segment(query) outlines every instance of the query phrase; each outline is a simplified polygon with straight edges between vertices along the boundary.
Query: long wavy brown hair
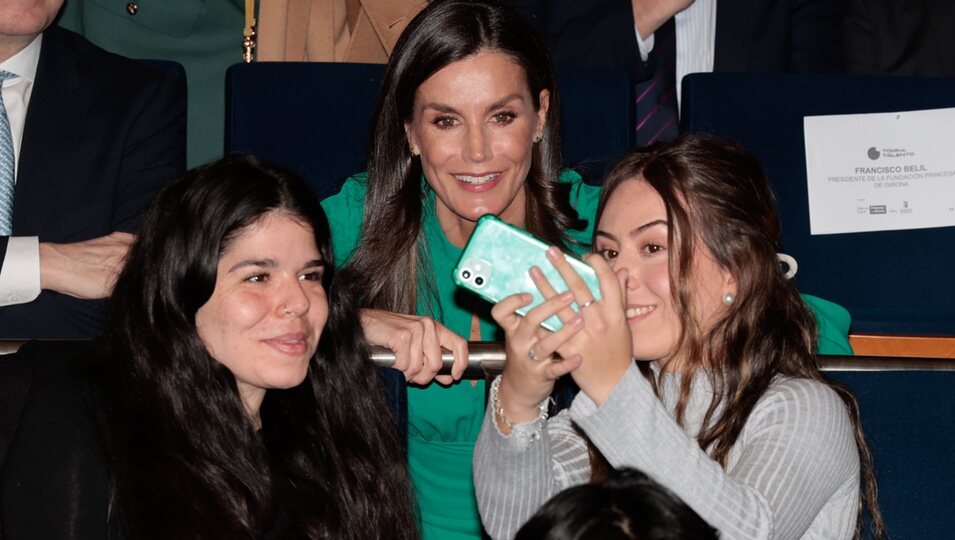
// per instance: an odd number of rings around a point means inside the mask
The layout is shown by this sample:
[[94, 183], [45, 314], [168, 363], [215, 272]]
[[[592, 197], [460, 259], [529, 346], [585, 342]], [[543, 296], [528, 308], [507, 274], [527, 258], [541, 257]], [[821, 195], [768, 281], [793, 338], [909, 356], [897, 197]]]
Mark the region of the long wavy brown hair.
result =
[[445, 0], [431, 3], [412, 20], [399, 39], [388, 64], [377, 102], [368, 167], [367, 187], [361, 241], [343, 273], [360, 294], [362, 306], [415, 314], [419, 284], [430, 285], [427, 247], [420, 240], [426, 186], [422, 182], [422, 167], [419, 159], [411, 154], [404, 130], [404, 122], [411, 120], [417, 88], [432, 75], [448, 65], [488, 49], [510, 56], [522, 68], [536, 110], [540, 109], [539, 97], [542, 90], [550, 91], [549, 106], [541, 141], [534, 145], [531, 167], [526, 182], [526, 229], [553, 244], [567, 246], [566, 229], [582, 229], [582, 224], [569, 202], [569, 185], [557, 181], [561, 166], [559, 111], [560, 105], [555, 76], [546, 45], [529, 24], [515, 11], [498, 3], [481, 0]]
[[[816, 355], [817, 329], [815, 318], [800, 297], [795, 285], [785, 277], [777, 258], [780, 225], [775, 200], [764, 171], [755, 156], [736, 144], [709, 136], [689, 136], [672, 143], [656, 145], [630, 153], [612, 170], [604, 185], [595, 223], [599, 223], [607, 202], [619, 186], [638, 177], [644, 179], [661, 197], [667, 210], [670, 279], [672, 299], [682, 327], [677, 344], [662, 372], [678, 372], [682, 378], [681, 393], [675, 410], [678, 423], [683, 424], [694, 374], [706, 368], [715, 391], [696, 441], [725, 468], [729, 452], [738, 439], [754, 407], [777, 375], [815, 380], [831, 388], [842, 398], [853, 424], [864, 486], [855, 536], [861, 536], [863, 503], [870, 513], [872, 532], [877, 539], [884, 535], [884, 526], [878, 504], [872, 457], [862, 431], [857, 400], [849, 389], [827, 378], [821, 371]], [[736, 299], [710, 329], [703, 329], [693, 315], [692, 292], [693, 253], [696, 242], [702, 242], [717, 263], [734, 277], [738, 286]], [[591, 444], [595, 473], [601, 471], [601, 458]], [[645, 362], [640, 368], [649, 380], [656, 382]]]

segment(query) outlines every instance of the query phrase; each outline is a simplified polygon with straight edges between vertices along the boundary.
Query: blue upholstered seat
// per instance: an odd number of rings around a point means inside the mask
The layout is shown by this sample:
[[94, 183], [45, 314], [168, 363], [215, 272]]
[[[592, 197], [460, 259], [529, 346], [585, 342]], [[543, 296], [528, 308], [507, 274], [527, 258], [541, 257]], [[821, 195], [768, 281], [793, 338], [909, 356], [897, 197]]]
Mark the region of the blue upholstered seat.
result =
[[782, 221], [782, 250], [797, 258], [800, 270], [795, 279], [803, 292], [827, 298], [848, 308], [853, 318], [852, 333], [955, 335], [955, 287], [951, 286], [955, 262], [955, 227], [810, 236], [803, 116], [913, 110], [955, 107], [955, 79], [931, 78], [718, 74], [692, 74], [683, 80], [682, 126], [684, 131], [714, 133], [738, 140], [761, 158], [776, 194]]
[[[858, 398], [863, 426], [874, 458], [879, 490], [879, 500], [890, 537], [895, 540], [914, 540], [951, 538], [955, 529], [955, 514], [951, 510], [955, 501], [955, 468], [952, 464], [952, 453], [955, 441], [955, 360], [886, 359], [855, 357], [851, 361], [854, 368], [869, 368], [861, 371], [841, 369], [826, 372], [835, 380], [849, 386]], [[915, 368], [898, 371], [899, 367]]]
[[280, 164], [302, 175], [321, 199], [335, 193], [348, 175], [364, 170], [368, 144], [368, 137], [383, 66], [370, 64], [352, 64], [263, 62], [250, 64], [237, 64], [228, 69], [226, 77], [226, 118], [225, 151], [247, 153]]

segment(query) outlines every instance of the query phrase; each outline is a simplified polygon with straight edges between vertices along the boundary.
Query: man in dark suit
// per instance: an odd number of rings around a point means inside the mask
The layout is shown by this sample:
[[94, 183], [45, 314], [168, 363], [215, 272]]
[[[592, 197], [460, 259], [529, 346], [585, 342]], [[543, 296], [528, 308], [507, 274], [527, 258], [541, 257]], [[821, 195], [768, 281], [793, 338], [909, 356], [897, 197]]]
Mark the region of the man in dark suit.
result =
[[846, 72], [851, 74], [933, 76], [955, 77], [955, 33], [950, 28], [955, 19], [955, 3], [950, 0], [881, 0], [877, 2], [866, 0], [848, 0], [846, 4], [845, 27], [846, 45], [845, 50]]
[[[12, 196], [12, 204], [0, 209], [0, 305], [0, 339], [47, 338], [89, 338], [103, 331], [103, 299], [108, 295], [130, 245], [141, 213], [158, 190], [185, 169], [185, 84], [141, 64], [103, 51], [76, 34], [50, 26], [64, 0], [0, 0], [0, 77], [3, 81], [0, 126], [6, 130], [0, 137], [0, 200]], [[0, 469], [30, 389], [65, 374], [75, 343], [32, 343], [17, 354], [0, 357]]]
[[16, 165], [11, 222], [0, 243], [0, 339], [41, 338], [89, 338], [102, 332], [104, 303], [130, 244], [141, 213], [158, 190], [185, 169], [185, 84], [136, 62], [103, 51], [76, 34], [51, 25], [64, 0], [0, 0], [0, 70], [17, 75], [3, 84]]
[[[713, 72], [832, 73], [841, 71], [842, 15], [840, 3], [832, 0], [719, 0], [716, 4], [716, 30]], [[694, 0], [507, 0], [516, 8], [547, 38], [556, 64], [623, 68], [629, 70], [637, 82], [650, 77], [640, 56], [635, 29], [646, 39], [676, 14], [694, 4]]]
[[[556, 65], [567, 65], [621, 68], [628, 71], [637, 87], [637, 144], [647, 144], [659, 137], [645, 137], [642, 131], [644, 121], [652, 120], [645, 131], [663, 138], [675, 136], [679, 81], [683, 75], [700, 71], [766, 73], [839, 73], [842, 66], [842, 19], [841, 2], [828, 0], [507, 0], [546, 37]], [[664, 125], [660, 117], [668, 115], [669, 121]]]

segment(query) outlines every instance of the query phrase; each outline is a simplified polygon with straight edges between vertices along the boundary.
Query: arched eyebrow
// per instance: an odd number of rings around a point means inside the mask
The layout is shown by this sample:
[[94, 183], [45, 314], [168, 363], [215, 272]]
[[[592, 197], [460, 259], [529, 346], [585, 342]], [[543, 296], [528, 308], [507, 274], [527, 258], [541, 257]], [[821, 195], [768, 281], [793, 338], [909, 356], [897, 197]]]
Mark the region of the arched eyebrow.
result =
[[[265, 258], [267, 259], [247, 259], [239, 262], [232, 266], [228, 271], [230, 273], [243, 268], [250, 267], [269, 269], [274, 268], [278, 266], [277, 262], [273, 259]], [[321, 259], [314, 259], [305, 263], [301, 269], [316, 267], [325, 267], [325, 262]]]
[[303, 269], [317, 267], [325, 267], [326, 265], [323, 259], [315, 259], [307, 262], [302, 268]]
[[278, 264], [272, 259], [247, 259], [238, 262], [227, 271], [230, 273], [243, 268], [247, 267], [270, 268], [275, 268]]
[[[657, 219], [634, 228], [627, 235], [632, 237], [637, 235], [650, 228], [661, 225], [665, 227], [669, 226], [668, 221], [661, 219]], [[595, 237], [601, 237], [613, 241], [620, 241], [617, 237], [610, 233], [602, 230], [597, 230], [595, 233]]]
[[[486, 109], [487, 112], [500, 108], [515, 100], [524, 101], [524, 96], [518, 92], [504, 97], [488, 106]], [[461, 114], [453, 107], [446, 104], [435, 102], [424, 104], [423, 109], [431, 109], [442, 113], [455, 114]]]

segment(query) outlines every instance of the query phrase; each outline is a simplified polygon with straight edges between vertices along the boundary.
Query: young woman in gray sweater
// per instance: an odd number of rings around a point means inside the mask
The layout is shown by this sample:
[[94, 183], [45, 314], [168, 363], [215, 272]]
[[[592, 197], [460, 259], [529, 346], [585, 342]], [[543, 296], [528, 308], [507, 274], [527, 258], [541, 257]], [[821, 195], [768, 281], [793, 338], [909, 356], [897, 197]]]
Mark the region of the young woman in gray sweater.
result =
[[[691, 137], [631, 153], [615, 169], [606, 181], [599, 208], [592, 255], [586, 257], [600, 278], [602, 299], [597, 301], [555, 247], [548, 254], [571, 290], [558, 296], [536, 268], [530, 274], [548, 301], [521, 318], [513, 310], [529, 301], [529, 295], [515, 295], [494, 306], [493, 315], [506, 332], [507, 361], [503, 375], [493, 383], [485, 422], [477, 445], [474, 472], [479, 507], [485, 527], [494, 538], [510, 538], [541, 504], [562, 488], [600, 479], [610, 467], [636, 467], [673, 491], [726, 538], [850, 538], [860, 536], [862, 501], [870, 509], [875, 537], [882, 536], [871, 461], [860, 427], [857, 403], [849, 391], [823, 377], [814, 354], [816, 323], [777, 261], [778, 220], [772, 193], [758, 161], [742, 148], [714, 138]], [[548, 420], [548, 398], [558, 377], [569, 373], [580, 389], [570, 408]], [[552, 334], [538, 324], [556, 312], [565, 326]]]

